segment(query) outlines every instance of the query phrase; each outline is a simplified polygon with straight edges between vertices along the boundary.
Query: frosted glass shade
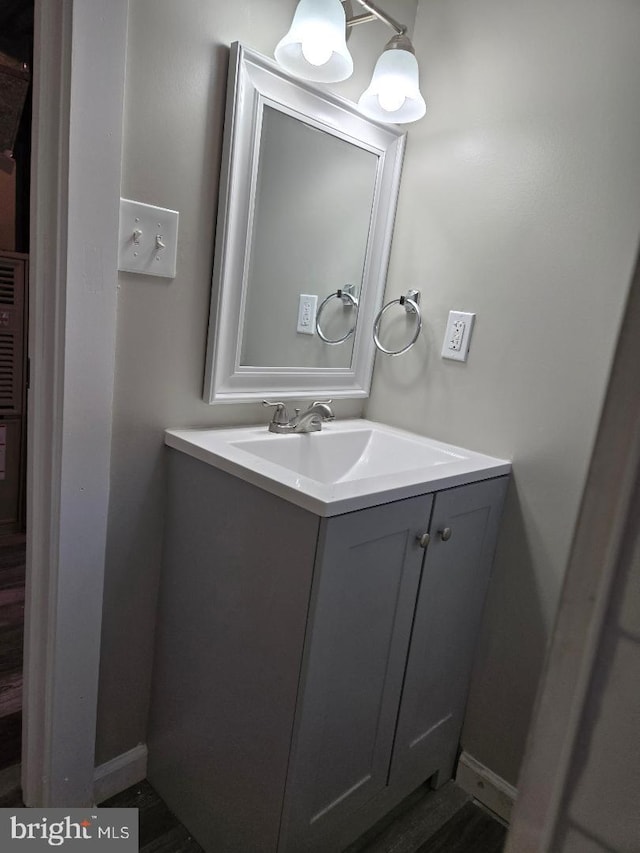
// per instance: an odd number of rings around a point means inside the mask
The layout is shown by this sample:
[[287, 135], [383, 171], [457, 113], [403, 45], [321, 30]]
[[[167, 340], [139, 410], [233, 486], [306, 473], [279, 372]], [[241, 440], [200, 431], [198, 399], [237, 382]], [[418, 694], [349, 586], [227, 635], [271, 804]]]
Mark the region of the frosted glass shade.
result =
[[328, 83], [337, 82], [347, 79], [353, 72], [353, 61], [346, 44], [346, 18], [344, 9], [340, 0], [300, 0], [289, 31], [278, 44], [274, 53], [276, 61], [287, 71], [296, 76], [312, 81]]
[[423, 117], [426, 111], [426, 105], [419, 89], [419, 70], [417, 61], [413, 53], [407, 50], [396, 48], [385, 50], [377, 61], [370, 85], [358, 101], [359, 108], [367, 116], [378, 121], [401, 124], [415, 121]]

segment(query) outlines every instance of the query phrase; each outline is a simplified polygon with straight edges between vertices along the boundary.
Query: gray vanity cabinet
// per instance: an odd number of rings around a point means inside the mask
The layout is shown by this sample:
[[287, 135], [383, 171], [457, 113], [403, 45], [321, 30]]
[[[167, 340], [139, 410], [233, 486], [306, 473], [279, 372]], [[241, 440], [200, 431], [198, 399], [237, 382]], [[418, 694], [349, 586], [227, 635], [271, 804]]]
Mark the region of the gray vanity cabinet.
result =
[[[311, 605], [308, 636], [279, 850], [288, 853], [338, 851], [430, 776], [437, 785], [451, 777], [455, 762], [474, 652], [493, 556], [507, 478], [498, 478], [436, 493], [399, 502], [327, 520], [322, 533], [315, 598]], [[431, 534], [426, 556], [416, 536], [427, 531]]]
[[[170, 451], [167, 519], [149, 731], [148, 778], [208, 853], [338, 853], [422, 783], [445, 781], [453, 771], [473, 656], [507, 478], [500, 477], [324, 519], [185, 454]], [[425, 550], [417, 538], [428, 531], [431, 542]]]
[[310, 632], [306, 646], [280, 847], [288, 851], [305, 850], [313, 837], [322, 849], [327, 829], [339, 824], [386, 786], [423, 556], [415, 532], [427, 529], [433, 500], [430, 494], [327, 519], [321, 529], [315, 587], [309, 615]]

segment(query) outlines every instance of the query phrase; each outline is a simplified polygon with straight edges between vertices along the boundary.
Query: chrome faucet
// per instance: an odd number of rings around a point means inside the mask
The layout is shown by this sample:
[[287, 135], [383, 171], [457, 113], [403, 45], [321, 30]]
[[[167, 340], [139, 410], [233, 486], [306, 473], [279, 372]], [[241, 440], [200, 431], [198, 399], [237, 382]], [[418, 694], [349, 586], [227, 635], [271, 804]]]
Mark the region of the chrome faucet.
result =
[[281, 402], [272, 402], [264, 400], [262, 405], [275, 407], [274, 415], [268, 427], [269, 431], [280, 434], [305, 433], [321, 430], [323, 421], [333, 420], [335, 416], [330, 406], [331, 400], [315, 402], [302, 413], [296, 408], [294, 417], [289, 418], [285, 404]]
[[299, 433], [317, 431], [321, 429], [323, 422], [333, 420], [335, 416], [329, 405], [331, 400], [325, 402], [319, 401], [314, 402], [308, 409], [300, 415], [296, 409], [296, 415], [292, 420], [293, 432]]

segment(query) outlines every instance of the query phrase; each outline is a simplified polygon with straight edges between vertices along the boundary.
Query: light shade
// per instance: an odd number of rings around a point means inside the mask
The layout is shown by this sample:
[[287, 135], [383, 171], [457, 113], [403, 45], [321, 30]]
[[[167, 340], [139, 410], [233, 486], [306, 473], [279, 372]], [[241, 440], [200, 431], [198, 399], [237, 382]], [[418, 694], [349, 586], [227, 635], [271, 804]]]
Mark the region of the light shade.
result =
[[404, 35], [391, 40], [376, 64], [370, 85], [358, 101], [359, 108], [367, 116], [380, 122], [401, 124], [415, 121], [423, 117], [426, 111], [426, 105], [419, 89], [419, 68], [409, 41]]
[[287, 71], [301, 78], [318, 82], [330, 83], [345, 80], [353, 73], [353, 61], [346, 44], [346, 16], [341, 0], [300, 0], [295, 13], [290, 30], [278, 44], [274, 53], [276, 61]]

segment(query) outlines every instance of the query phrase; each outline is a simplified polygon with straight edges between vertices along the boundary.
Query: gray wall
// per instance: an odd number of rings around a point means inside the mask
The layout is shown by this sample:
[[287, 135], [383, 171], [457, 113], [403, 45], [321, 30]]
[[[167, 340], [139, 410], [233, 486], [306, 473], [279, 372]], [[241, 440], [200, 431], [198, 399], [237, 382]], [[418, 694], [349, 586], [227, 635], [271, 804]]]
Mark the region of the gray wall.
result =
[[[267, 414], [257, 405], [206, 406], [201, 400], [229, 44], [237, 39], [268, 56], [289, 26], [297, 2], [287, 0], [130, 0], [123, 151], [123, 196], [181, 211], [177, 278], [172, 281], [125, 274], [120, 276], [112, 453], [110, 509], [106, 567], [97, 742], [97, 763], [104, 762], [145, 740], [157, 589], [163, 528], [163, 428], [266, 422]], [[355, 30], [350, 45], [357, 69], [352, 79], [334, 88], [354, 100], [364, 89], [390, 31], [377, 22]], [[418, 0], [389, 0], [384, 8], [412, 26]], [[339, 415], [360, 415], [362, 403], [344, 401], [335, 407]]]
[[[411, 285], [422, 288], [426, 328], [420, 346], [402, 359], [377, 359], [367, 416], [513, 460], [514, 468], [463, 737], [463, 748], [507, 781], [515, 785], [541, 666], [554, 615], [640, 231], [640, 70], [637, 47], [640, 42], [640, 5], [619, 0], [567, 0], [563, 2], [420, 0], [414, 39], [428, 105], [427, 118], [410, 130], [387, 292], [394, 297]], [[466, 365], [439, 359], [449, 309], [478, 312], [470, 356]]]

